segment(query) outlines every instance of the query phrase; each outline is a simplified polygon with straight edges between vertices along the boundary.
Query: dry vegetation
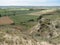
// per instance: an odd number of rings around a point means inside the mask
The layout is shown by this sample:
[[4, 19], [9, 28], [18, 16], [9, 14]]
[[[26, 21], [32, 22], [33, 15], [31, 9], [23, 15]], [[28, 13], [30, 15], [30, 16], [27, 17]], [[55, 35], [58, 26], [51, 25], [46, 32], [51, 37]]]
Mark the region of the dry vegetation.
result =
[[[0, 25], [1, 23], [0, 28], [0, 45], [60, 45], [60, 15], [59, 17], [60, 12], [58, 13], [57, 14], [57, 9], [50, 9], [52, 10], [48, 9], [50, 10], [44, 10], [39, 12], [29, 13], [31, 15], [26, 15], [28, 13], [25, 14], [24, 12], [25, 15], [17, 15], [10, 16], [8, 17], [9, 16], [0, 17]], [[40, 17], [38, 21], [37, 19], [39, 18], [36, 16], [32, 16], [34, 15], [43, 15], [43, 16], [41, 19]], [[13, 24], [11, 23], [16, 23], [13, 25], [5, 25], [8, 24]], [[28, 28], [27, 30], [23, 28], [25, 28], [25, 25], [27, 29]]]
[[44, 41], [40, 41], [40, 42], [36, 40], [27, 34], [23, 33], [19, 30], [13, 29], [15, 28], [7, 27], [8, 28], [5, 27], [1, 28], [0, 29], [0, 45], [53, 45], [48, 42]]

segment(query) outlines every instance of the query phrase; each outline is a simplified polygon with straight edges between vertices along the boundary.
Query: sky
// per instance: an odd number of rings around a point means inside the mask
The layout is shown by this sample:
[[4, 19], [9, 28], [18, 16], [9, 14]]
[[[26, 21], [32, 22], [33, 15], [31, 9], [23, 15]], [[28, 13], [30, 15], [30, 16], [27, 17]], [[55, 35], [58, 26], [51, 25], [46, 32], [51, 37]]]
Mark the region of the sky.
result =
[[0, 0], [0, 6], [60, 6], [60, 0]]

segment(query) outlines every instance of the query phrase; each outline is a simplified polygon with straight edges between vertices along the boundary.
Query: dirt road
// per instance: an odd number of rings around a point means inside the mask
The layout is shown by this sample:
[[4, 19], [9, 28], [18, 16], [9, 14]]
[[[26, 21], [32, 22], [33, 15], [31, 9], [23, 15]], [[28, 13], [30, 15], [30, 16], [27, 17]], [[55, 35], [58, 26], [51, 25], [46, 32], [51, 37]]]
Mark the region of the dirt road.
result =
[[38, 16], [44, 14], [54, 13], [56, 10], [57, 9], [51, 9], [47, 10], [43, 10], [38, 12], [31, 13], [27, 15], [37, 15]]
[[40, 28], [40, 24], [39, 23], [37, 24], [28, 30], [28, 33], [31, 34], [35, 31], [39, 29]]

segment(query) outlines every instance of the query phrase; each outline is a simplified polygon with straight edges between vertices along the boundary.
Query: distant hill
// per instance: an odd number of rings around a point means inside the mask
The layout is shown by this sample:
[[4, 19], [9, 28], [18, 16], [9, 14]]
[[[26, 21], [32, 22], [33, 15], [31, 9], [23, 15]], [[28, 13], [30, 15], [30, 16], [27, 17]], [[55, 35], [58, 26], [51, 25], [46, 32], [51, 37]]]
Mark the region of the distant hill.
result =
[[60, 6], [0, 6], [0, 8], [60, 8]]

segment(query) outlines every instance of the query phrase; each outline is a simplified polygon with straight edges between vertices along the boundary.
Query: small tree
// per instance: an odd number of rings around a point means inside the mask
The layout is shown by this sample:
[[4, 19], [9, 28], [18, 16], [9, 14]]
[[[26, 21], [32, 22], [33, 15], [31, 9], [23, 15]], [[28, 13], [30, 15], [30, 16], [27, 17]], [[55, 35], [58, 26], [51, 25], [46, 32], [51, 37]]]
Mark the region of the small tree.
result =
[[15, 10], [13, 13], [14, 17], [16, 14]]
[[40, 16], [36, 19], [39, 20], [43, 18], [42, 14], [41, 16]]
[[1, 13], [0, 16], [1, 18]]
[[34, 19], [30, 19], [30, 20], [27, 21], [29, 22], [34, 22]]
[[29, 11], [33, 11], [35, 9], [29, 9]]

